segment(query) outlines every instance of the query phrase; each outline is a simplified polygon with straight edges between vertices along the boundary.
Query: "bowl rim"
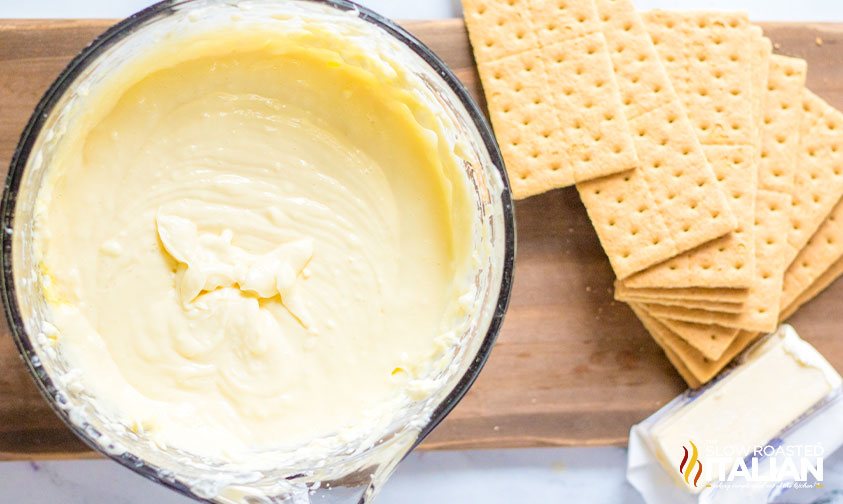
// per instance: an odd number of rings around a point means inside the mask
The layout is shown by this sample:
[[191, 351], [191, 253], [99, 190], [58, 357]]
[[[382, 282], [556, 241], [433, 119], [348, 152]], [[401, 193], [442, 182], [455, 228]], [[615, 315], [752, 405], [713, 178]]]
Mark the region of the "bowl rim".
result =
[[[0, 256], [0, 287], [7, 320], [20, 357], [40, 392], [54, 411], [76, 436], [92, 449], [145, 477], [193, 499], [210, 502], [197, 496], [187, 486], [176, 480], [161, 478], [158, 467], [128, 452], [120, 455], [108, 454], [99, 444], [94, 442], [84, 428], [71, 422], [68, 411], [60, 407], [60, 392], [41, 364], [34, 345], [24, 326], [16, 294], [12, 250], [17, 193], [32, 149], [48, 117], [69, 86], [105, 50], [159, 16], [174, 12], [177, 8], [201, 0], [163, 0], [135, 13], [112, 26], [99, 35], [70, 61], [40, 99], [22, 132], [11, 160], [0, 207], [0, 245], [2, 249]], [[504, 185], [500, 195], [504, 225], [504, 257], [500, 286], [494, 311], [485, 335], [472, 361], [458, 382], [432, 413], [427, 423], [421, 430], [407, 455], [420, 444], [460, 401], [474, 382], [487, 361], [502, 324], [510, 299], [513, 278], [516, 244], [514, 208], [511, 190], [500, 149], [485, 116], [464, 86], [442, 60], [428, 47], [403, 27], [370, 9], [348, 0], [274, 0], [279, 3], [289, 1], [322, 4], [341, 11], [357, 11], [358, 17], [382, 30], [414, 52], [441, 77], [457, 97], [471, 119]]]

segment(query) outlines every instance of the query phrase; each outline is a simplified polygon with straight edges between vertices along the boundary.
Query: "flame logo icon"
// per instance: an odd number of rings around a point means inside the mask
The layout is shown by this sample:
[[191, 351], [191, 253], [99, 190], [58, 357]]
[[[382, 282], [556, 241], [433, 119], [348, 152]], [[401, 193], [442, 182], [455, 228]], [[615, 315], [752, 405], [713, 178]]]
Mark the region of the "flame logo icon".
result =
[[698, 450], [695, 444], [689, 440], [692, 449], [690, 453], [687, 447], [683, 446], [684, 456], [679, 466], [679, 471], [684, 477], [685, 482], [691, 485], [690, 477], [696, 465], [697, 470], [693, 482], [694, 487], [696, 487], [701, 476], [702, 472], [702, 463], [698, 459]]

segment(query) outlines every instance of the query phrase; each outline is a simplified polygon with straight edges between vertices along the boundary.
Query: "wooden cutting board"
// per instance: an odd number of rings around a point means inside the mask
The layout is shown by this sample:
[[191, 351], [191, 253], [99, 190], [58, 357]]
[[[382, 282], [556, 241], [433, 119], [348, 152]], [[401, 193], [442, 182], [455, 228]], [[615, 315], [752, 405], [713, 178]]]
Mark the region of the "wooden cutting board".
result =
[[[640, 421], [685, 389], [685, 385], [628, 308], [612, 300], [612, 272], [575, 190], [568, 187], [516, 203], [518, 251], [512, 300], [503, 329], [487, 366], [465, 399], [424, 443], [422, 449], [452, 449], [625, 444], [630, 426]], [[108, 20], [34, 20], [30, 21], [0, 21], [0, 176], [4, 176], [18, 137], [37, 100], [73, 55], [113, 22]], [[3, 321], [0, 332], [0, 460], [76, 458], [94, 456], [61, 422], [38, 393], [26, 372]], [[808, 86], [838, 108], [843, 108], [843, 24], [808, 24], [766, 23], [763, 30], [775, 43], [776, 52], [809, 60]], [[795, 328], [838, 368], [843, 371], [843, 282], [839, 282], [791, 318]], [[483, 100], [463, 22], [458, 19], [403, 23], [445, 60], [482, 106]]]

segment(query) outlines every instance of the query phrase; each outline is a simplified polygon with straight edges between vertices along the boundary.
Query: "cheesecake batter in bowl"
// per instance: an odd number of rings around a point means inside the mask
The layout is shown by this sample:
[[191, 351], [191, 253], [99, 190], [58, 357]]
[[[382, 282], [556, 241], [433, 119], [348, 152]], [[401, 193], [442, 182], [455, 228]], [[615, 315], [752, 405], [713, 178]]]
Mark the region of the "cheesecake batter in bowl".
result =
[[259, 502], [329, 491], [335, 499], [364, 487], [370, 498], [398, 461], [452, 407], [479, 371], [507, 303], [513, 248], [511, 205], [500, 159], [489, 132], [465, 91], [431, 54], [397, 27], [346, 5], [302, 1], [254, 2], [193, 1], [162, 3], [109, 31], [71, 65], [42, 101], [22, 139], [4, 200], [5, 236], [6, 303], [18, 342], [38, 381], [63, 418], [95, 448], [188, 494], [221, 502]]

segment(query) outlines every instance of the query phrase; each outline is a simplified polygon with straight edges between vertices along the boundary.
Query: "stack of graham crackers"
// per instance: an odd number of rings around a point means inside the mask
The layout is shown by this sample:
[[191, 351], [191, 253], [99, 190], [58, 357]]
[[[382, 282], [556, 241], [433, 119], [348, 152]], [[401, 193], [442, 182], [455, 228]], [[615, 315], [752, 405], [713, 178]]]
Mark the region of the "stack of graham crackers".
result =
[[516, 199], [575, 184], [617, 278], [615, 297], [628, 303], [689, 385], [697, 386], [711, 379], [742, 350], [843, 274], [843, 115], [805, 88], [806, 61], [773, 54], [771, 44], [742, 12], [636, 12], [631, 0], [463, 0], [465, 17], [492, 120]]

